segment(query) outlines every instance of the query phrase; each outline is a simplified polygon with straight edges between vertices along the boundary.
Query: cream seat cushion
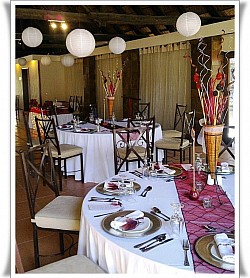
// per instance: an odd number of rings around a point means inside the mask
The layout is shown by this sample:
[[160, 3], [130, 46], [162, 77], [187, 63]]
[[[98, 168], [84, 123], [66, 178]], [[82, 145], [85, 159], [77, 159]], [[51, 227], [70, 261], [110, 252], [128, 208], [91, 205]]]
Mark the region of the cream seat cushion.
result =
[[162, 149], [166, 149], [179, 150], [179, 149], [187, 147], [190, 143], [189, 140], [185, 139], [184, 138], [182, 146], [180, 146], [181, 142], [181, 139], [175, 138], [169, 138], [167, 139], [161, 139], [157, 141], [156, 142], [155, 144], [156, 148]]
[[80, 227], [81, 210], [83, 199], [82, 197], [70, 196], [59, 196], [54, 199], [38, 212], [36, 213], [35, 218], [30, 221], [35, 222], [38, 227], [45, 228], [59, 229], [62, 230], [79, 231]]
[[181, 137], [181, 133], [182, 135], [181, 131], [175, 130], [163, 130], [162, 133], [163, 138], [179, 137]]
[[[146, 148], [144, 147], [139, 146], [135, 146], [133, 149], [137, 152], [139, 156], [144, 157], [146, 153]], [[118, 148], [118, 152], [117, 156], [123, 159], [126, 157], [126, 148]], [[133, 151], [129, 154], [128, 159], [129, 160], [133, 160], [138, 159], [138, 158], [134, 152]]]
[[61, 260], [41, 267], [27, 272], [25, 273], [105, 273], [99, 266], [94, 263], [88, 258], [86, 256], [80, 255], [75, 255]]
[[[78, 155], [78, 154], [82, 153], [82, 148], [80, 147], [68, 144], [60, 144], [61, 156], [62, 159], [65, 158], [72, 156]], [[53, 147], [52, 145], [51, 149], [52, 155], [54, 158], [58, 158], [58, 152], [54, 145]]]

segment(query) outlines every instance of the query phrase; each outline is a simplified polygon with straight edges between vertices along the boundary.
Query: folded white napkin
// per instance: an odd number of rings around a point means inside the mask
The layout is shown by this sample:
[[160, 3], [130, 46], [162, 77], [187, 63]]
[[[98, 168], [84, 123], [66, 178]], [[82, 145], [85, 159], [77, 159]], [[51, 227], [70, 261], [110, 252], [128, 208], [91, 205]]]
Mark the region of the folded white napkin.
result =
[[182, 168], [187, 171], [191, 170], [192, 168], [192, 164], [181, 164]]
[[144, 213], [141, 211], [137, 210], [133, 212], [126, 215], [122, 217], [118, 217], [113, 220], [110, 224], [112, 228], [123, 231], [130, 230], [134, 229], [137, 225], [138, 223], [138, 219], [143, 219], [144, 217]]
[[175, 174], [176, 170], [168, 168], [169, 167], [164, 166], [164, 169], [163, 169], [165, 173], [169, 174], [167, 175], [171, 175]]
[[233, 251], [232, 245], [234, 241], [233, 239], [228, 238], [228, 237], [225, 233], [215, 234], [214, 239], [215, 241], [221, 257], [223, 261], [230, 263], [234, 263], [235, 261], [235, 257]]
[[228, 173], [230, 172], [229, 166], [227, 162], [221, 162], [221, 171], [225, 173], [229, 172]]

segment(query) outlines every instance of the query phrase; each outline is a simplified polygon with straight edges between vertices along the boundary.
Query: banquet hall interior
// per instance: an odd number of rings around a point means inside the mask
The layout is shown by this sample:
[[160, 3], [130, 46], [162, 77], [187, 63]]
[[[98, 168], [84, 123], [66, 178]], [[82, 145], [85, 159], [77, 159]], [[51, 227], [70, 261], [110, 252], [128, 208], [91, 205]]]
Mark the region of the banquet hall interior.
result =
[[[104, 273], [162, 273], [167, 270], [179, 273], [216, 273], [225, 274], [238, 272], [238, 264], [224, 261], [214, 240], [213, 235], [226, 234], [227, 240], [236, 239], [238, 223], [234, 221], [238, 212], [234, 186], [238, 182], [235, 176], [237, 168], [238, 132], [237, 122], [238, 104], [237, 72], [238, 14], [238, 1], [233, 1], [225, 5], [199, 1], [195, 5], [185, 4], [178, 5], [146, 3], [142, 5], [109, 5], [96, 5], [95, 1], [90, 5], [65, 5], [49, 4], [46, 0], [42, 6], [31, 1], [24, 5], [13, 0], [12, 7], [15, 32], [12, 36], [13, 54], [15, 62], [12, 73], [12, 97], [15, 104], [13, 132], [16, 136], [13, 154], [15, 161], [15, 193], [11, 200], [15, 208], [14, 239], [16, 264], [13, 268], [14, 273], [28, 272], [64, 259], [81, 255], [90, 259]], [[60, 196], [77, 196], [83, 199], [80, 212], [80, 227], [77, 233], [64, 233], [65, 254], [60, 254], [58, 233], [48, 229], [39, 230], [38, 235], [39, 248], [42, 255], [37, 259], [34, 249], [34, 220], [30, 215], [30, 204], [27, 197], [27, 176], [32, 174], [26, 161], [40, 162], [42, 156], [28, 157], [28, 152], [34, 147], [45, 143], [49, 139], [53, 159]], [[188, 257], [190, 265], [183, 267], [183, 245], [180, 249], [181, 257], [179, 266], [177, 253], [175, 261], [163, 261], [154, 252], [179, 243], [179, 238], [145, 253], [131, 246], [151, 239], [162, 231], [172, 238], [168, 223], [162, 220], [161, 214], [146, 213], [147, 198], [149, 204], [155, 201], [171, 217], [173, 199], [184, 205], [181, 211], [184, 227], [181, 235], [189, 240]], [[91, 217], [107, 211], [99, 206], [111, 203], [89, 202], [93, 196], [120, 199], [123, 211], [140, 210], [140, 202], [145, 202], [141, 207], [145, 217], [152, 222], [146, 231], [116, 234], [113, 228], [107, 229], [105, 225], [112, 215], [122, 215], [115, 210], [109, 216]], [[117, 173], [115, 162], [117, 158], [114, 131], [119, 129], [126, 131], [133, 128], [137, 135], [135, 141], [145, 138], [147, 152], [137, 165], [138, 151], [133, 159]], [[128, 197], [104, 190], [105, 184], [112, 180], [120, 186], [126, 179], [139, 187]], [[208, 152], [209, 138], [205, 127], [221, 127], [219, 146], [216, 140], [213, 157], [216, 163], [214, 173]], [[55, 128], [55, 140], [48, 137], [43, 142], [39, 133], [42, 129], [37, 120], [46, 118]], [[54, 199], [54, 193], [45, 186], [36, 198], [36, 209], [40, 209]], [[63, 159], [62, 144], [77, 147], [83, 157], [83, 164], [78, 156]], [[156, 192], [159, 182], [159, 188], [173, 187], [166, 199], [168, 204], [164, 207], [164, 193]], [[140, 196], [145, 186], [151, 185], [155, 190], [149, 191], [146, 199]], [[204, 201], [208, 194], [212, 196], [213, 204], [206, 209]], [[209, 240], [206, 251], [200, 250], [203, 240]], [[203, 184], [201, 191], [194, 187], [200, 179]], [[61, 145], [62, 155], [57, 152], [55, 141]], [[215, 226], [217, 230], [207, 231], [204, 227], [210, 225]], [[155, 121], [153, 127], [146, 126], [152, 117]], [[186, 31], [183, 20], [191, 26]], [[240, 251], [229, 245], [236, 255]], [[144, 138], [144, 129], [150, 134]], [[149, 267], [141, 268], [147, 261]], [[188, 117], [192, 114], [193, 118], [188, 123]], [[155, 165], [160, 165], [159, 174]], [[77, 45], [82, 38], [84, 43]], [[138, 259], [138, 265], [132, 262]], [[198, 158], [202, 165], [197, 165]]]

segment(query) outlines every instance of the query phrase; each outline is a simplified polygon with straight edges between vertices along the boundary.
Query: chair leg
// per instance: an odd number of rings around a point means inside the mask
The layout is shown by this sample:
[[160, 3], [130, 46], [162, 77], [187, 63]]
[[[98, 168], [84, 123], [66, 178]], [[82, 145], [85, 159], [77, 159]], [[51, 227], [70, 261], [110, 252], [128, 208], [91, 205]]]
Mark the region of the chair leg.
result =
[[58, 166], [59, 180], [59, 190], [62, 191], [62, 177], [61, 164], [61, 160], [59, 157], [58, 162]]
[[63, 232], [59, 232], [59, 236], [60, 246], [60, 251], [61, 255], [64, 255], [65, 251], [64, 250], [64, 233]]
[[38, 232], [37, 228], [35, 224], [33, 224], [33, 237], [34, 249], [35, 265], [36, 268], [40, 267], [39, 249], [38, 240]]
[[158, 160], [158, 148], [156, 148], [156, 163]]
[[81, 180], [83, 184], [84, 182], [84, 177], [83, 162], [83, 155], [81, 152], [80, 157], [81, 171]]
[[167, 150], [164, 150], [164, 156], [165, 164], [167, 164]]
[[64, 178], [67, 179], [67, 168], [66, 159], [64, 159]]
[[180, 164], [182, 164], [183, 159], [183, 155], [182, 157], [183, 153], [182, 152], [184, 151], [180, 150]]

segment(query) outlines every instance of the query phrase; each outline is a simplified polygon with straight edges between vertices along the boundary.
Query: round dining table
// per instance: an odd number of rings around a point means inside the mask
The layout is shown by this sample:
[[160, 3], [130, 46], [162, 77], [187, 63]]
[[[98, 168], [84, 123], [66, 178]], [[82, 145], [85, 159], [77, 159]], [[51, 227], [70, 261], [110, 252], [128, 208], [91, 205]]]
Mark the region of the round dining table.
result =
[[[133, 195], [117, 195], [105, 190], [106, 183], [121, 179], [119, 174], [100, 183], [87, 194], [83, 201], [78, 246], [78, 254], [85, 255], [100, 266], [104, 270], [108, 273], [113, 274], [141, 274], [194, 275], [194, 273], [232, 273], [232, 269], [227, 270], [202, 260], [195, 252], [195, 244], [198, 239], [207, 236], [211, 237], [210, 242], [213, 238], [214, 234], [206, 233], [205, 224], [234, 226], [234, 175], [226, 175], [223, 181], [224, 194], [222, 198], [223, 204], [218, 204], [215, 192], [215, 186], [206, 185], [204, 190], [200, 195], [200, 200], [194, 201], [190, 200], [187, 195], [192, 186], [192, 173], [185, 171], [179, 164], [177, 168], [181, 170], [178, 176], [170, 178], [154, 177], [146, 178], [143, 176], [134, 175], [133, 171], [124, 172], [121, 178], [133, 180], [136, 191]], [[111, 222], [134, 211], [139, 211], [149, 218], [152, 224], [145, 233], [137, 233], [117, 232], [111, 226]], [[179, 215], [184, 219], [183, 229], [178, 236], [174, 235], [169, 221], [162, 219], [160, 214], [155, 215], [151, 213], [152, 208], [156, 206], [160, 209], [162, 213], [170, 217], [173, 213], [172, 203], [182, 203], [184, 206]], [[142, 252], [139, 248], [133, 246], [149, 240], [160, 234], [165, 234], [167, 239], [173, 239], [146, 252]], [[210, 209], [205, 209], [202, 205], [202, 198], [209, 193], [213, 198], [214, 207]], [[111, 209], [109, 200], [106, 198], [115, 198], [119, 198], [123, 210], [118, 211], [119, 207]], [[187, 253], [189, 265], [184, 265], [184, 259], [183, 240], [188, 239], [190, 247]], [[147, 193], [146, 197], [142, 197], [141, 194], [147, 186], [151, 186], [152, 190]], [[186, 177], [184, 180], [177, 178], [182, 176]], [[106, 216], [105, 213], [114, 212]], [[102, 201], [95, 198], [104, 198]], [[205, 180], [202, 175], [201, 179]]]
[[[57, 130], [57, 133], [60, 144], [72, 144], [83, 148], [83, 152], [84, 174], [84, 182], [100, 182], [114, 175], [115, 174], [114, 159], [113, 134], [112, 130], [104, 127], [100, 126], [100, 130], [97, 131], [97, 125], [90, 123], [83, 124], [79, 126], [87, 132], [76, 132], [71, 129], [64, 129], [59, 127]], [[76, 180], [81, 180], [80, 167], [80, 163], [79, 159], [75, 158], [67, 159], [67, 175], [74, 175]], [[162, 138], [162, 130], [161, 125], [157, 123], [155, 130], [155, 141]], [[127, 126], [126, 120], [121, 122], [114, 122], [118, 126]], [[132, 169], [136, 167], [137, 163], [129, 163], [129, 167]], [[162, 159], [163, 153], [159, 154], [159, 159]]]

